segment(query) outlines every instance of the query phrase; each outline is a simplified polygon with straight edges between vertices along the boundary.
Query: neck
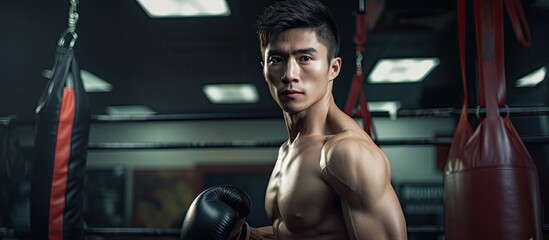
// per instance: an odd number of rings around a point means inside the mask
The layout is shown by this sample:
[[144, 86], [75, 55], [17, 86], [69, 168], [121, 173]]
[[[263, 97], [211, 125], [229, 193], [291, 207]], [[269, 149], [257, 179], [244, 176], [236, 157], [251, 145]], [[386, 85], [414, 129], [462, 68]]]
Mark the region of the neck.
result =
[[289, 135], [288, 143], [293, 143], [298, 136], [319, 135], [324, 135], [329, 134], [328, 117], [338, 109], [331, 94], [322, 99], [305, 110], [300, 112], [292, 113], [284, 112], [284, 117]]

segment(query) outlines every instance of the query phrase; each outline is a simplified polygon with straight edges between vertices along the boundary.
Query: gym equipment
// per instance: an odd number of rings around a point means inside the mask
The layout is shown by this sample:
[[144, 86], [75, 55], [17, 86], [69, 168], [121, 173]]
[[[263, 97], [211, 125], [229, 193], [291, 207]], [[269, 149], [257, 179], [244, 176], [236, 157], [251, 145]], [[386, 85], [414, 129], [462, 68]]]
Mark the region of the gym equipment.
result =
[[[273, 119], [279, 119], [283, 116], [276, 114], [260, 114], [256, 113], [240, 114], [226, 114], [168, 114], [146, 115], [113, 115], [91, 114], [91, 121], [94, 123], [122, 122], [152, 122], [175, 121], [201, 121], [224, 120], [250, 120]], [[449, 107], [445, 108], [411, 109], [399, 109], [396, 114], [396, 118], [433, 117], [439, 118], [452, 117], [458, 117], [462, 114], [463, 108], [458, 108]], [[536, 116], [549, 115], [549, 106], [511, 107], [507, 106], [499, 109], [501, 115], [526, 116]], [[14, 126], [22, 126], [35, 124], [33, 120], [14, 117], [0, 117], [0, 124], [7, 124], [8, 122]], [[485, 108], [481, 108], [479, 107], [466, 109], [465, 114], [484, 116], [486, 112]], [[388, 112], [373, 111], [369, 113], [374, 117], [390, 117]], [[354, 114], [353, 117], [359, 117]]]
[[[110, 150], [144, 150], [148, 149], [152, 150], [157, 149], [190, 149], [213, 148], [278, 148], [285, 140], [281, 140], [279, 141], [229, 141], [207, 142], [111, 142], [89, 143], [89, 147], [88, 150], [105, 151]], [[451, 138], [439, 137], [441, 138], [407, 139], [381, 140], [375, 140], [376, 144], [382, 146], [390, 146], [413, 145], [419, 146], [430, 145], [449, 145], [453, 142]], [[524, 143], [539, 144], [545, 144], [549, 142], [549, 136], [534, 137], [523, 137], [522, 139]]]
[[189, 208], [182, 225], [180, 240], [192, 240], [196, 239], [211, 240], [221, 240], [230, 239], [232, 233], [239, 229], [237, 239], [246, 239], [249, 234], [247, 225], [244, 221], [249, 214], [251, 209], [251, 201], [247, 193], [240, 189], [232, 186], [214, 186], [203, 191], [193, 202]]
[[[527, 150], [513, 126], [508, 115], [501, 117], [498, 108], [506, 106], [503, 37], [503, 2], [499, 0], [474, 1], [479, 89], [480, 106], [486, 106], [486, 116], [482, 117], [476, 130], [471, 134], [469, 124], [462, 113], [444, 175], [445, 193], [445, 223], [446, 239], [452, 240], [471, 239], [542, 239], [541, 204], [537, 171]], [[465, 25], [465, 0], [458, 1], [460, 42], [463, 63]], [[516, 11], [515, 7], [510, 9], [508, 4], [508, 11]], [[463, 109], [467, 109], [465, 101]]]
[[[31, 201], [30, 208], [31, 238], [36, 239], [45, 239], [56, 240], [69, 239], [73, 240], [84, 239], [84, 224], [82, 216], [83, 200], [83, 184], [86, 167], [87, 148], [90, 125], [90, 109], [89, 104], [73, 49], [77, 36], [75, 31], [78, 15], [76, 11], [77, 0], [70, 0], [69, 27], [62, 35], [58, 43], [53, 73], [38, 103], [36, 113], [35, 154], [31, 184]], [[72, 41], [65, 41], [69, 36]]]
[[[364, 131], [373, 138], [375, 136], [372, 125], [372, 116], [368, 109], [368, 103], [363, 90], [363, 79], [364, 79], [362, 67], [363, 53], [365, 50], [363, 45], [366, 41], [367, 23], [365, 8], [365, 0], [359, 0], [359, 9], [356, 13], [356, 30], [354, 38], [354, 41], [356, 45], [356, 61], [355, 59], [356, 69], [345, 108], [345, 113], [350, 116], [356, 115], [361, 117]], [[359, 100], [359, 105], [356, 114], [354, 111], [357, 100]]]

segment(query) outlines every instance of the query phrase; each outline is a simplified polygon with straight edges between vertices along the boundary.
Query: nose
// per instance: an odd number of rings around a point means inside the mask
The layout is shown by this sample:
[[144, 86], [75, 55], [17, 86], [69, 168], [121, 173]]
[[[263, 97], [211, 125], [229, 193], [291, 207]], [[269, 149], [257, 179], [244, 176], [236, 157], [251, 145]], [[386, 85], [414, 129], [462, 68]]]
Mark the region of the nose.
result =
[[281, 79], [282, 79], [282, 81], [286, 83], [298, 81], [299, 79], [299, 68], [298, 64], [295, 60], [291, 59], [289, 59], [286, 64], [286, 68], [285, 69], [284, 74]]

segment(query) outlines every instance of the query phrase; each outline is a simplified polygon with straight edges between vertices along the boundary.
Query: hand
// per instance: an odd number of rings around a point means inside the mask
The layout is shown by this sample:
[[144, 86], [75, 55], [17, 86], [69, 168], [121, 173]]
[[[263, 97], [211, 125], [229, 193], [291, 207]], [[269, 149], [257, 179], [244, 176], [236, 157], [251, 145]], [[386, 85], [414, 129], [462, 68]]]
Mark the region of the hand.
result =
[[247, 239], [247, 226], [245, 219], [251, 211], [251, 202], [249, 197], [243, 190], [230, 186], [216, 186], [207, 189], [200, 194], [191, 204], [183, 222], [180, 239], [183, 240], [218, 240], [239, 239]]

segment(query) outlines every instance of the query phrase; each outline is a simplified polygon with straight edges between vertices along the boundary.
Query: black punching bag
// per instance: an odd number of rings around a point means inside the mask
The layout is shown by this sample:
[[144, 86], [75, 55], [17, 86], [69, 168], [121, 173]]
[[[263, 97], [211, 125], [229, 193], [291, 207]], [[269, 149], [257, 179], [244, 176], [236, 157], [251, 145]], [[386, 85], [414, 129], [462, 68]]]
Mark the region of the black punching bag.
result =
[[71, 43], [70, 48], [61, 45], [57, 48], [55, 65], [52, 70], [53, 74], [42, 95], [36, 108], [35, 149], [36, 156], [33, 163], [33, 170], [31, 186], [31, 229], [32, 239], [67, 240], [73, 240], [84, 239], [84, 225], [82, 216], [84, 180], [90, 124], [90, 111], [88, 99], [83, 84], [80, 72]]

